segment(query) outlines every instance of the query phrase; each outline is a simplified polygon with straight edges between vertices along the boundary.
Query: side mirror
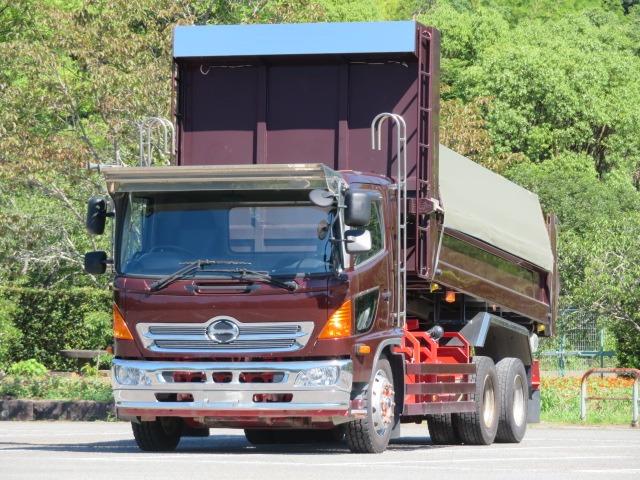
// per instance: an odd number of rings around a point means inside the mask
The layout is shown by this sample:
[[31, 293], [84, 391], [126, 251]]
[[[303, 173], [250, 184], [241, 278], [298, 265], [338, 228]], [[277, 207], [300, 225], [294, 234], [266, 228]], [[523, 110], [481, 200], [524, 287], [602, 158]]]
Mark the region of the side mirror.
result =
[[85, 272], [92, 274], [104, 274], [106, 270], [107, 262], [107, 253], [104, 251], [93, 251], [85, 254], [84, 259], [84, 268]]
[[322, 207], [328, 207], [334, 204], [334, 195], [330, 192], [326, 190], [318, 189], [314, 189], [309, 194], [309, 198], [312, 203], [317, 206]]
[[346, 248], [347, 253], [352, 254], [362, 253], [370, 251], [372, 248], [371, 232], [367, 230], [348, 230], [345, 232]]
[[345, 196], [345, 207], [344, 218], [347, 225], [355, 227], [362, 227], [366, 226], [370, 223], [372, 198], [369, 192], [364, 190], [348, 190]]
[[106, 217], [108, 216], [107, 209], [107, 203], [105, 199], [99, 196], [94, 196], [89, 199], [87, 209], [86, 226], [88, 233], [95, 235], [100, 235], [104, 233]]

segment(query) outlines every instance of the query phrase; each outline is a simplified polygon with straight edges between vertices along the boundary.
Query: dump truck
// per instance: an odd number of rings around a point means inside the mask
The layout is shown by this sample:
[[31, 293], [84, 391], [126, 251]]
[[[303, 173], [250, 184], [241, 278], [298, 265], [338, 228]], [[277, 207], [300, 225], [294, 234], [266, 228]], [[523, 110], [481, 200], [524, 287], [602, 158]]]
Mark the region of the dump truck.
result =
[[[101, 235], [112, 216], [113, 252], [87, 252], [84, 270], [93, 274], [112, 272], [114, 347], [112, 378], [117, 417], [130, 421], [139, 448], [149, 451], [173, 451], [183, 436], [209, 435], [211, 427], [242, 428], [251, 444], [285, 443], [299, 437], [344, 440], [353, 452], [382, 453], [404, 423], [425, 423], [434, 444], [485, 444], [521, 441], [528, 423], [538, 420], [540, 407], [540, 374], [534, 355], [540, 337], [552, 335], [557, 306], [556, 220], [544, 215], [536, 195], [439, 144], [439, 31], [414, 21], [399, 22], [176, 26], [173, 39], [173, 120], [151, 119], [141, 131], [141, 166], [99, 165], [108, 193], [88, 200], [87, 229]], [[153, 149], [151, 139], [164, 136], [164, 147]], [[155, 150], [169, 151], [165, 162]]]

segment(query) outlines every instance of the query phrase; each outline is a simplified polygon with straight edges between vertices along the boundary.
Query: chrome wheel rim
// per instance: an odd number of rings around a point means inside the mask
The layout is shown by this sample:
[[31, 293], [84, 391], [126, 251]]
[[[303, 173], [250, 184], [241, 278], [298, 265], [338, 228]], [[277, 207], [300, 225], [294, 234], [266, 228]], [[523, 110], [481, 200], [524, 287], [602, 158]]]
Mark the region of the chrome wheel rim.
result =
[[483, 407], [482, 416], [485, 426], [489, 428], [493, 425], [495, 417], [495, 394], [493, 382], [490, 376], [486, 376], [483, 387]]
[[372, 420], [374, 429], [378, 436], [384, 436], [392, 425], [394, 417], [394, 410], [395, 406], [393, 385], [384, 371], [380, 369], [376, 373], [372, 382], [371, 403]]
[[514, 377], [513, 392], [512, 411], [513, 419], [514, 423], [518, 426], [522, 426], [525, 421], [525, 410], [524, 387], [524, 383], [523, 379], [521, 375], [517, 375]]

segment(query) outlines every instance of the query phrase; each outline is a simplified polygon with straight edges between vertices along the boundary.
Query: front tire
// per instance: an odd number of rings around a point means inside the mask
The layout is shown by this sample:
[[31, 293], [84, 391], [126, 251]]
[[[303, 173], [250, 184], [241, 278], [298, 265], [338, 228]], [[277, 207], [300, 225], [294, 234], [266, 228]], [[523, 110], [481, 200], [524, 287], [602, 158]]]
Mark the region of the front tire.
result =
[[476, 389], [474, 395], [475, 408], [473, 412], [453, 414], [452, 419], [458, 436], [464, 444], [475, 445], [490, 445], [495, 439], [497, 432], [501, 408], [497, 372], [493, 361], [490, 357], [478, 356], [472, 360], [476, 365], [476, 373], [475, 377]]
[[155, 421], [148, 422], [144, 421], [137, 423], [132, 421], [132, 428], [135, 440], [139, 448], [144, 451], [157, 452], [163, 452], [174, 451], [179, 443], [182, 435], [183, 422], [179, 419], [169, 418], [162, 418]]
[[382, 356], [375, 365], [373, 379], [367, 390], [366, 399], [366, 407], [367, 413], [365, 418], [352, 421], [346, 424], [345, 435], [350, 450], [355, 453], [380, 453], [385, 450], [389, 442], [395, 421], [395, 394], [393, 384], [393, 376], [389, 361]]
[[501, 398], [502, 410], [500, 415], [496, 441], [504, 443], [519, 443], [523, 438], [526, 432], [527, 424], [528, 392], [529, 394], [528, 381], [525, 369], [523, 364], [518, 358], [505, 358], [496, 365], [499, 387], [499, 394]]

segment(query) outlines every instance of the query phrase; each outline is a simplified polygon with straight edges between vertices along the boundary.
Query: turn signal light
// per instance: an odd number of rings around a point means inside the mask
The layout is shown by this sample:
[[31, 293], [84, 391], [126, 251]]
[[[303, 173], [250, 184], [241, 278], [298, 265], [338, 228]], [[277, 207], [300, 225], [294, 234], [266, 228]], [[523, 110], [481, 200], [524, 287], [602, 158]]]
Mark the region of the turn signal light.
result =
[[114, 338], [124, 340], [133, 340], [133, 337], [129, 329], [126, 324], [124, 319], [118, 307], [114, 303], [113, 308], [113, 332]]
[[320, 339], [343, 338], [351, 335], [352, 309], [352, 304], [351, 300], [348, 300], [340, 306], [329, 318], [319, 336]]
[[447, 290], [445, 294], [445, 302], [450, 303], [455, 303], [456, 299], [456, 293], [455, 291]]

